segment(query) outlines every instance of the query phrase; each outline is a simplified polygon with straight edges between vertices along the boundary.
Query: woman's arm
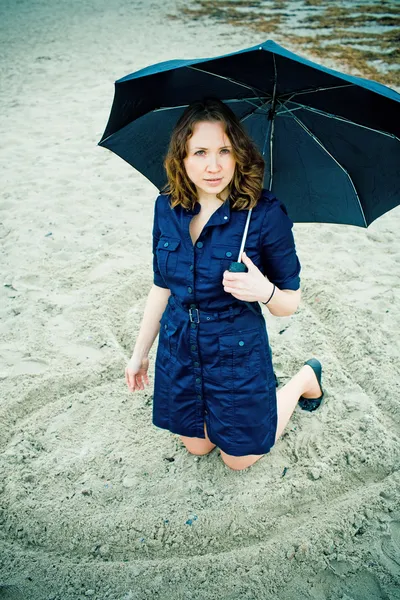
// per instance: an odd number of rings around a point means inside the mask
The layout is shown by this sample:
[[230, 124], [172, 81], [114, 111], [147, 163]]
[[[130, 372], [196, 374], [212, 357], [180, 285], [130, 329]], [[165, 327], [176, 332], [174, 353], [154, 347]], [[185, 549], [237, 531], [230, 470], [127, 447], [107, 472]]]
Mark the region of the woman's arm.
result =
[[297, 310], [301, 296], [300, 288], [294, 290], [289, 288], [280, 289], [266, 277], [263, 274], [247, 255], [243, 252], [241, 258], [249, 272], [236, 272], [224, 271], [222, 283], [223, 283], [224, 291], [245, 302], [253, 302], [258, 301], [275, 316], [290, 316]]
[[281, 290], [276, 286], [273, 296], [267, 305], [261, 303], [267, 301], [272, 291], [271, 284], [272, 283], [268, 282], [269, 288], [269, 294], [268, 290], [260, 300], [261, 306], [269, 310], [269, 312], [275, 316], [289, 316], [295, 313], [299, 305], [301, 297], [301, 292], [300, 288], [296, 290], [285, 289]]
[[261, 302], [267, 301], [273, 291], [273, 284], [277, 285], [271, 299], [265, 307], [275, 316], [289, 316], [296, 312], [299, 305], [301, 296], [300, 287], [300, 275], [301, 266], [297, 256], [295, 243], [292, 231], [293, 222], [288, 215], [285, 205], [275, 197], [269, 200], [261, 229], [260, 237], [262, 262], [264, 267], [266, 277], [262, 292]]
[[153, 284], [148, 295], [144, 311], [141, 325], [132, 356], [141, 359], [148, 356], [154, 341], [160, 330], [160, 319], [167, 305], [170, 294], [170, 289], [161, 287]]

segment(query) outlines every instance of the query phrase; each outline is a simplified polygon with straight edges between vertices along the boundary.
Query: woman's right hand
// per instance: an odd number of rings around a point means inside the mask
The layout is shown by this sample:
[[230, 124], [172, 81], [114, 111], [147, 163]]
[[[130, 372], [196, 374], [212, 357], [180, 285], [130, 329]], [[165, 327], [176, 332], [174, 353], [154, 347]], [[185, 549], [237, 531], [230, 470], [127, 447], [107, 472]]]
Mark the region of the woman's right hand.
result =
[[144, 384], [149, 385], [149, 379], [147, 373], [149, 365], [149, 357], [136, 357], [134, 354], [129, 361], [125, 369], [125, 379], [130, 391], [138, 391], [144, 389]]

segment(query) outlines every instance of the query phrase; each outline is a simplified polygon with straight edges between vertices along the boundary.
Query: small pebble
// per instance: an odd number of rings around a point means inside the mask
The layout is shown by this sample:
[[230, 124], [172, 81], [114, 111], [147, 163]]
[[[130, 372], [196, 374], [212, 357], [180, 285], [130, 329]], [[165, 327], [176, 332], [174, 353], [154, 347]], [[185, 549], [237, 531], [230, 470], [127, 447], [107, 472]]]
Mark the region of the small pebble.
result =
[[286, 557], [290, 560], [291, 558], [292, 560], [295, 555], [296, 549], [292, 546], [291, 546], [286, 553]]
[[300, 561], [304, 560], [308, 552], [309, 548], [307, 543], [302, 543], [298, 548], [296, 551], [295, 556], [296, 560], [300, 560]]
[[353, 525], [358, 529], [362, 526], [363, 522], [363, 518], [358, 515], [356, 515], [353, 521]]
[[323, 552], [324, 552], [325, 555], [330, 555], [334, 553], [335, 549], [334, 545], [332, 541], [329, 541], [327, 545]]
[[125, 477], [122, 483], [123, 487], [128, 488], [134, 487], [137, 481], [136, 478], [130, 477]]
[[310, 478], [313, 480], [318, 480], [320, 477], [321, 479], [321, 472], [320, 470], [316, 468], [312, 468], [309, 472]]

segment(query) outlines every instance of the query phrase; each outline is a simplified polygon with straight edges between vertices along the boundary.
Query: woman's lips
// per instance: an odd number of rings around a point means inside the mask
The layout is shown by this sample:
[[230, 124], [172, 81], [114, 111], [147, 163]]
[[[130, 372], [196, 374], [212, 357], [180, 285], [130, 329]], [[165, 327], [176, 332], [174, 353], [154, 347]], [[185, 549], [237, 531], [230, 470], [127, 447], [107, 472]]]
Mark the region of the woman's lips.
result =
[[220, 178], [218, 179], [213, 180], [209, 179], [205, 179], [205, 180], [209, 185], [213, 185], [215, 186], [219, 184], [222, 180], [222, 178]]

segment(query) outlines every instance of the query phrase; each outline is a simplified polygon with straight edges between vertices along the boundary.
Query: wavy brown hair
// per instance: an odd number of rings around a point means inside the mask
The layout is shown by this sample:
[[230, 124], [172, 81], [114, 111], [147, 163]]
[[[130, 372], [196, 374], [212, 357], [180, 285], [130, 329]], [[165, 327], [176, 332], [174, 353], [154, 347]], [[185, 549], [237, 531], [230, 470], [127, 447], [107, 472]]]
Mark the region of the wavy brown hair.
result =
[[[208, 97], [190, 104], [185, 110], [176, 124], [171, 135], [169, 146], [164, 162], [168, 181], [160, 192], [170, 194], [172, 208], [179, 204], [188, 209], [193, 209], [197, 198], [197, 191], [194, 184], [187, 175], [183, 160], [187, 154], [187, 140], [193, 135], [195, 123], [205, 121], [213, 122], [218, 121], [223, 122], [225, 133], [231, 142], [233, 154], [236, 162], [234, 175], [229, 185], [231, 202], [231, 208], [238, 210], [253, 208], [257, 203], [263, 187], [263, 180], [265, 164], [261, 154], [253, 141], [249, 136], [232, 110], [220, 100], [212, 97]], [[217, 193], [217, 198], [222, 199]]]

